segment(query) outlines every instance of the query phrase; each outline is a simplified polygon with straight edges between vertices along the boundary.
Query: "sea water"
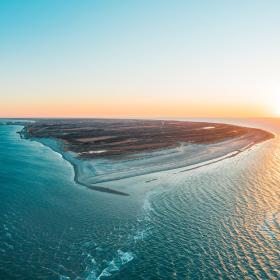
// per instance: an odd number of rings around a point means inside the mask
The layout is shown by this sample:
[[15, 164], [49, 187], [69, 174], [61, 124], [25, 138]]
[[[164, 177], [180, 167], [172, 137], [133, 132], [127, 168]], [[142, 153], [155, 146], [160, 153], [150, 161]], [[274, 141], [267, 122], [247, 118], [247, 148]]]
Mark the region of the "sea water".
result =
[[0, 279], [279, 279], [280, 231], [280, 141], [278, 137], [254, 147], [232, 158], [193, 170], [184, 172], [169, 171], [115, 181], [112, 186], [126, 191], [130, 196], [123, 196], [93, 191], [75, 183], [73, 167], [58, 153], [35, 141], [21, 139], [17, 133], [23, 127], [17, 126], [0, 126]]

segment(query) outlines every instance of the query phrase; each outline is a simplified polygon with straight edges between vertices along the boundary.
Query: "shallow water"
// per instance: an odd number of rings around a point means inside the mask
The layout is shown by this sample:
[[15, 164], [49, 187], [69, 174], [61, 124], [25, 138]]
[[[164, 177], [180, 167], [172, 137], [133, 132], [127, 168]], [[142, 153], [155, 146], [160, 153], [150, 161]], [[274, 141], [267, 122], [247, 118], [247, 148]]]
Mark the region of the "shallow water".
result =
[[279, 138], [259, 145], [232, 158], [194, 170], [179, 173], [174, 170], [126, 179], [114, 182], [113, 186], [131, 194], [127, 197], [93, 191], [74, 183], [73, 167], [57, 153], [37, 142], [21, 139], [16, 132], [21, 128], [14, 126], [0, 126], [0, 193], [1, 197], [0, 214], [0, 279], [251, 279], [279, 279], [280, 227], [279, 191], [280, 187], [280, 142]]

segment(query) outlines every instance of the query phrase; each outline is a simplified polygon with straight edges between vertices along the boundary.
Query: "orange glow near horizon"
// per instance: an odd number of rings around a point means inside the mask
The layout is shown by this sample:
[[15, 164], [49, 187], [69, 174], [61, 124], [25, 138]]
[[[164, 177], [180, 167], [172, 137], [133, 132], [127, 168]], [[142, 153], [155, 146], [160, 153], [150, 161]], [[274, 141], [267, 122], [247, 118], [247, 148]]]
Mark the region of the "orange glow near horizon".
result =
[[122, 118], [137, 117], [146, 118], [169, 117], [179, 118], [190, 117], [228, 118], [237, 117], [243, 118], [254, 117], [269, 117], [278, 116], [275, 114], [271, 114], [267, 111], [263, 110], [263, 108], [253, 107], [246, 105], [241, 106], [236, 104], [231, 105], [223, 104], [204, 104], [185, 102], [164, 102], [158, 103], [140, 100], [134, 100], [120, 101], [115, 100], [99, 101], [101, 100], [94, 102], [81, 102], [83, 101], [71, 102], [41, 102], [17, 103], [6, 104], [1, 108], [0, 117], [6, 118], [9, 117], [26, 117], [30, 118], [41, 117], [91, 117]]
[[[272, 109], [274, 112], [276, 116], [280, 117], [280, 96], [279, 96], [275, 98], [275, 101]], [[279, 93], [280, 95], [280, 92]]]

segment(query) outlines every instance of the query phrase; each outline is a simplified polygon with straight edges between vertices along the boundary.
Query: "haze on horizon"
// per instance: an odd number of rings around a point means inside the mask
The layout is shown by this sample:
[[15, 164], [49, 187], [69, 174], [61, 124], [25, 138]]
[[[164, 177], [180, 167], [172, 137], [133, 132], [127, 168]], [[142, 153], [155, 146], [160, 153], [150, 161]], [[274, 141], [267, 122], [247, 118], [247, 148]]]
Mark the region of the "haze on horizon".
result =
[[0, 97], [0, 117], [171, 117], [259, 117], [280, 115], [280, 55], [279, 18], [280, 2], [276, 0], [244, 0], [230, 1], [219, 0], [185, 1], [145, 0], [141, 1], [85, 0], [79, 1], [67, 0], [47, 0], [37, 1], [3, 0], [0, 4]]

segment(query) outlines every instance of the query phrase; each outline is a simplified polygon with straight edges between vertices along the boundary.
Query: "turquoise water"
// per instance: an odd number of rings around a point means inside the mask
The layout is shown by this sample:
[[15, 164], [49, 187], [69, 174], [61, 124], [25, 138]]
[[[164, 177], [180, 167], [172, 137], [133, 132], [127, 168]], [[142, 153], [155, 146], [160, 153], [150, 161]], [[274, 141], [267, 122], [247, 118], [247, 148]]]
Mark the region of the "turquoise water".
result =
[[121, 196], [93, 191], [74, 183], [73, 167], [57, 153], [37, 142], [21, 139], [17, 133], [22, 128], [18, 126], [0, 126], [0, 279], [279, 279], [280, 223], [279, 195], [280, 191], [280, 143], [278, 138], [260, 145], [233, 158], [192, 171], [180, 173], [173, 171], [122, 180], [114, 183], [114, 187], [124, 189], [131, 196]]

